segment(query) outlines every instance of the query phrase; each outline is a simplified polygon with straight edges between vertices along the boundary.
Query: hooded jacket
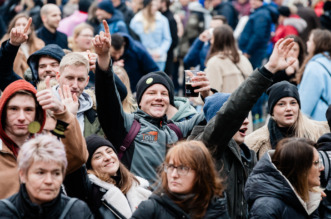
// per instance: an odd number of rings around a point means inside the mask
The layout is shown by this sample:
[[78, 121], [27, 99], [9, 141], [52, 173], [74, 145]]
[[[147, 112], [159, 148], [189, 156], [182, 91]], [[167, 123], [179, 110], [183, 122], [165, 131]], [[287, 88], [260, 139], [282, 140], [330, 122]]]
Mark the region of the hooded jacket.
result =
[[45, 26], [42, 27], [36, 31], [37, 36], [45, 42], [45, 45], [52, 44], [56, 44], [62, 48], [63, 49], [69, 49], [68, 46], [68, 44], [67, 35], [61, 32], [57, 31], [54, 33], [50, 32]]
[[61, 60], [65, 54], [60, 46], [59, 46], [55, 44], [50, 44], [37, 51], [30, 56], [27, 61], [32, 73], [32, 78], [30, 82], [35, 86], [36, 86], [40, 79], [39, 78], [38, 72], [39, 60], [41, 56], [48, 56], [56, 60], [57, 60], [60, 64]]
[[179, 122], [192, 118], [194, 115], [198, 114], [198, 113], [195, 108], [191, 105], [189, 99], [188, 99], [184, 97], [177, 97], [177, 95], [174, 99], [175, 106], [178, 110], [176, 114], [171, 118], [172, 121]]
[[[2, 122], [0, 125], [0, 181], [0, 199], [8, 197], [19, 191], [19, 182], [17, 168], [17, 154], [15, 148], [17, 152], [19, 148], [14, 141], [7, 136], [4, 130], [4, 123], [5, 119], [2, 118], [5, 108], [5, 106], [11, 96], [16, 92], [20, 90], [26, 90], [33, 93], [35, 96], [36, 90], [30, 83], [23, 80], [17, 80], [8, 86], [3, 93], [2, 97], [0, 99], [0, 114]], [[74, 115], [73, 115], [66, 110], [65, 112], [58, 114], [54, 114], [55, 118], [69, 124], [64, 133], [65, 138], [62, 138], [62, 142], [65, 146], [67, 159], [68, 161], [67, 173], [72, 172], [80, 167], [84, 163], [85, 163], [88, 157], [85, 140], [81, 133], [78, 122]], [[46, 119], [46, 113], [37, 103], [37, 111], [39, 115], [41, 127], [39, 132], [42, 132]]]
[[[155, 118], [140, 110], [132, 114], [124, 113], [114, 81], [114, 74], [111, 67], [106, 71], [102, 71], [97, 65], [96, 72], [96, 96], [98, 107], [97, 109], [100, 122], [107, 138], [115, 147], [118, 152], [135, 119], [140, 123], [141, 127], [132, 144], [125, 152], [122, 158], [122, 162], [126, 165], [131, 172], [136, 175], [146, 179], [150, 182], [154, 182], [156, 180], [157, 172], [157, 168], [163, 161], [166, 155], [167, 145], [171, 145], [177, 142], [178, 138], [175, 132], [168, 127], [167, 123], [167, 119], [165, 115], [160, 118]], [[186, 121], [175, 123], [180, 129], [185, 138], [194, 126], [204, 120], [204, 114], [197, 114], [197, 115]]]
[[124, 59], [124, 68], [128, 74], [130, 81], [131, 88], [132, 92], [136, 92], [136, 85], [139, 80], [142, 76], [151, 72], [158, 71], [160, 70], [143, 45], [137, 41], [133, 40], [128, 34], [122, 33], [117, 33], [120, 35], [125, 39], [125, 47], [123, 55], [120, 59]]
[[309, 192], [309, 201], [305, 202], [303, 201], [289, 181], [275, 166], [271, 161], [274, 151], [270, 151], [264, 155], [262, 159], [257, 163], [247, 181], [245, 189], [245, 197], [250, 209], [249, 217], [253, 219], [256, 218], [276, 218], [291, 219], [298, 218], [302, 219], [307, 218], [315, 218], [317, 212], [315, 212], [319, 205], [321, 197], [321, 193], [317, 192]]
[[[177, 218], [187, 219], [191, 218], [190, 214], [185, 212], [176, 204], [171, 200], [169, 196], [165, 194], [160, 195], [152, 195], [148, 200], [141, 203], [138, 208], [134, 213], [132, 217], [134, 219], [156, 218], [161, 219], [179, 219]], [[214, 219], [227, 219], [229, 218], [227, 210], [226, 198], [214, 197], [210, 202], [207, 209], [206, 213], [203, 218]]]
[[294, 35], [298, 36], [306, 29], [307, 25], [306, 21], [298, 16], [299, 15], [292, 15], [289, 17], [284, 19], [284, 22], [281, 24], [279, 24], [276, 30], [275, 35], [272, 39], [272, 43], [276, 43], [279, 39], [284, 38], [289, 35]]
[[[123, 20], [123, 16], [121, 12], [117, 10], [114, 10], [114, 13], [111, 18], [106, 20], [109, 26], [110, 35], [115, 33], [120, 32], [128, 34], [128, 30], [124, 21]], [[99, 32], [102, 31], [104, 31], [104, 27], [102, 21], [101, 24], [99, 26]]]
[[322, 27], [331, 31], [331, 10], [327, 11], [326, 11], [321, 15], [320, 19], [320, 22]]

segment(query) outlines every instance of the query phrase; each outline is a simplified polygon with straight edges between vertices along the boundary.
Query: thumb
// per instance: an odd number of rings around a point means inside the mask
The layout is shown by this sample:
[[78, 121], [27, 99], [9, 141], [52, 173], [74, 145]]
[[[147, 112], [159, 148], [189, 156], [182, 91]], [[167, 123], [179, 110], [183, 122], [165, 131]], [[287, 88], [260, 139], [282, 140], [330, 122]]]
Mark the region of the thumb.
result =
[[46, 89], [51, 89], [50, 82], [50, 76], [47, 76], [45, 80]]

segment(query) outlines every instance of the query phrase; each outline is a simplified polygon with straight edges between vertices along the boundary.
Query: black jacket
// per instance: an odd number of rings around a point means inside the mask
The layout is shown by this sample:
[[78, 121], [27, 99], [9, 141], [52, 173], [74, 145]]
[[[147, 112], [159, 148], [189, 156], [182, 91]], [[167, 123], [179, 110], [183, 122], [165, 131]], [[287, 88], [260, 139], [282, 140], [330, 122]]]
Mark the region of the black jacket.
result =
[[310, 198], [311, 203], [307, 205], [312, 205], [311, 210], [314, 212], [309, 215], [303, 206], [290, 183], [272, 163], [271, 160], [272, 152], [267, 152], [257, 164], [248, 179], [245, 190], [245, 197], [249, 206], [250, 210], [249, 214], [250, 218], [262, 218], [269, 219], [273, 218], [292, 219], [319, 218], [316, 209], [317, 209], [320, 201], [320, 194], [317, 194], [318, 197]]
[[37, 30], [37, 36], [45, 42], [45, 45], [51, 44], [55, 44], [59, 45], [62, 49], [69, 49], [68, 46], [68, 42], [67, 37], [64, 33], [57, 31], [55, 33], [51, 33], [49, 30], [44, 27], [41, 27], [41, 28]]
[[[21, 218], [27, 219], [31, 218], [32, 219], [44, 218], [51, 219], [58, 219], [66, 205], [69, 202], [70, 198], [61, 194], [61, 193], [53, 200], [47, 203], [42, 204], [40, 206], [31, 202], [28, 195], [24, 184], [22, 184], [19, 192], [7, 199], [17, 208], [17, 211], [21, 214]], [[87, 219], [94, 218], [89, 208], [83, 201], [77, 200], [71, 208], [67, 214], [65, 218], [68, 219]], [[17, 218], [15, 214], [5, 206], [3, 202], [0, 202], [0, 214], [2, 219]]]
[[247, 218], [248, 214], [247, 206], [243, 193], [246, 181], [256, 162], [255, 153], [247, 148], [247, 146], [241, 145], [240, 151], [238, 145], [232, 138], [239, 129], [254, 104], [260, 96], [271, 83], [272, 74], [263, 67], [259, 70], [254, 71], [249, 78], [247, 78], [239, 88], [230, 96], [228, 100], [212, 119], [208, 123], [202, 132], [197, 126], [193, 131], [189, 139], [192, 139], [196, 135], [195, 139], [202, 140], [211, 152], [216, 162], [217, 168], [218, 170], [222, 170], [221, 175], [226, 178], [226, 183], [227, 187], [225, 191], [228, 199], [228, 206], [230, 218]]
[[[154, 218], [161, 219], [186, 219], [191, 218], [189, 214], [185, 213], [182, 209], [171, 200], [170, 197], [165, 194], [161, 195], [162, 196], [156, 195], [152, 195], [148, 200], [141, 203], [138, 208], [134, 213], [132, 217], [134, 219], [150, 219]], [[206, 215], [202, 218], [219, 219], [225, 219], [229, 218], [227, 210], [226, 198], [213, 198], [210, 203], [207, 210]]]

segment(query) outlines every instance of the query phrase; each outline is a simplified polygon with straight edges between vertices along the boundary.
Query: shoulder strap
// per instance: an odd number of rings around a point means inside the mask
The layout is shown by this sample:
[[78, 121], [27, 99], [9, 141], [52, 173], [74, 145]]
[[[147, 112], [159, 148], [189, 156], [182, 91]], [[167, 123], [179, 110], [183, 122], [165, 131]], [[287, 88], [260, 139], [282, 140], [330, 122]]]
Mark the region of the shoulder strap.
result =
[[69, 202], [67, 203], [63, 211], [62, 212], [62, 213], [59, 218], [60, 219], [64, 219], [69, 211], [72, 207], [77, 200], [78, 202], [78, 199], [76, 198], [70, 198]]
[[180, 129], [176, 124], [171, 121], [169, 121], [167, 125], [168, 125], [169, 128], [175, 132], [178, 138], [178, 140], [182, 140], [183, 139], [183, 135]]
[[121, 159], [124, 153], [130, 146], [137, 135], [141, 127], [140, 123], [137, 120], [136, 116], [135, 115], [133, 122], [133, 123], [129, 131], [123, 141], [122, 146], [121, 146], [119, 151], [118, 152], [118, 157], [121, 161]]
[[2, 202], [7, 206], [9, 210], [15, 214], [16, 217], [17, 215], [18, 219], [22, 218], [21, 217], [21, 216], [18, 211], [16, 207], [8, 200], [6, 199], [2, 199], [4, 200], [0, 200], [0, 202]]

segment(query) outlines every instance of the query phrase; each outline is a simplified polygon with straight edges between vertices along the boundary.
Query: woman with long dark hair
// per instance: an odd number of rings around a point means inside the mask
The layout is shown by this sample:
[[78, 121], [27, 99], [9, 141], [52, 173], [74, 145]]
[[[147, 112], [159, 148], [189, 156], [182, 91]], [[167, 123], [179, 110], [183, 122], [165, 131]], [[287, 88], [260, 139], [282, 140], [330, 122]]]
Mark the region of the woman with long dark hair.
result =
[[223, 195], [224, 186], [222, 184], [222, 179], [218, 176], [212, 156], [204, 144], [198, 141], [189, 141], [178, 143], [168, 151], [163, 165], [163, 169], [160, 175], [160, 189], [146, 201], [142, 202], [131, 218], [157, 218], [161, 219], [182, 218], [229, 218], [227, 210], [226, 198]]
[[211, 40], [211, 48], [206, 63], [206, 67], [205, 71], [208, 78], [210, 82], [210, 86], [220, 92], [231, 93], [242, 83], [249, 74], [253, 71], [252, 66], [247, 58], [238, 50], [234, 36], [231, 27], [227, 25], [223, 25], [218, 27], [213, 30], [213, 34]]
[[317, 209], [321, 200], [321, 193], [319, 176], [324, 167], [317, 151], [314, 147], [315, 142], [302, 138], [288, 138], [279, 142], [275, 151], [270, 151], [257, 163], [247, 181], [245, 191], [245, 196], [250, 208], [249, 217], [252, 218], [311, 218], [317, 213]]

